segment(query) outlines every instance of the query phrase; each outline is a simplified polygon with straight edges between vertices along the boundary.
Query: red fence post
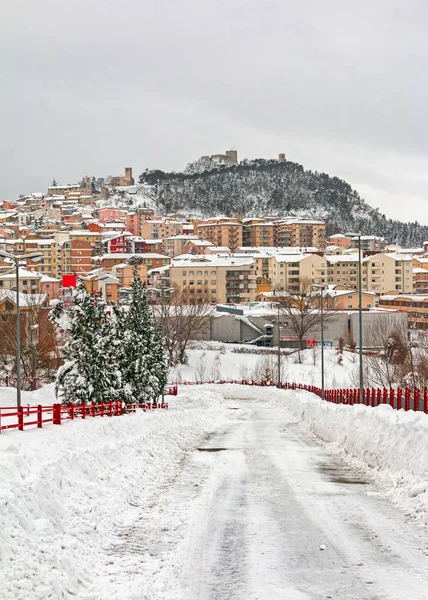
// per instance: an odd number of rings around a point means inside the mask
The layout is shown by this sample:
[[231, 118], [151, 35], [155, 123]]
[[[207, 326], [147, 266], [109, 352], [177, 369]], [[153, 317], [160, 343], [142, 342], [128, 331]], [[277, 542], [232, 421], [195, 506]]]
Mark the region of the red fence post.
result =
[[424, 390], [424, 411], [427, 415], [428, 413], [428, 388], [425, 387]]
[[73, 421], [74, 417], [74, 405], [72, 405], [74, 404], [70, 405], [70, 411], [69, 409], [70, 419], [72, 419]]
[[86, 418], [86, 404], [82, 402], [81, 407], [81, 418], [84, 419]]
[[24, 417], [23, 411], [23, 407], [21, 406], [19, 406], [18, 408], [17, 406], [18, 425], [18, 429], [21, 431], [23, 431], [24, 427], [24, 421], [23, 417]]
[[395, 392], [396, 391], [392, 388], [390, 388], [389, 400], [390, 404], [391, 407], [394, 408]]
[[397, 390], [397, 410], [401, 410], [402, 406], [402, 390], [403, 389], [399, 388]]
[[409, 411], [410, 409], [410, 390], [411, 389], [407, 388], [405, 390], [405, 411]]
[[53, 424], [61, 425], [61, 405], [57, 403], [53, 405]]
[[95, 416], [95, 403], [96, 402], [92, 401], [91, 408], [91, 414], [94, 418]]
[[111, 417], [112, 417], [112, 403], [111, 399], [108, 403], [108, 416]]
[[42, 428], [42, 407], [43, 406], [39, 405], [37, 407], [37, 426], [38, 428]]
[[413, 399], [413, 408], [415, 411], [419, 411], [419, 407], [420, 389], [418, 388], [414, 388], [413, 393], [414, 398]]

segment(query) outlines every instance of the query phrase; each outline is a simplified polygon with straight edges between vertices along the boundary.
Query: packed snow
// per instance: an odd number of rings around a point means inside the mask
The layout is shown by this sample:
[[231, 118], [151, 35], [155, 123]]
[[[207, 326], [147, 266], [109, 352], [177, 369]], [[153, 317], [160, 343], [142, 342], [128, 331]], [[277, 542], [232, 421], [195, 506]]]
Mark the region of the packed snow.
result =
[[[308, 555], [301, 564], [312, 567], [317, 555], [326, 557], [326, 570], [338, 559], [344, 562], [342, 571], [357, 579], [364, 569], [361, 591], [370, 584], [370, 564], [359, 567], [346, 563], [353, 552], [369, 552], [355, 530], [356, 545], [346, 536], [346, 552], [337, 554], [337, 539], [328, 537], [332, 510], [359, 519], [360, 512], [370, 526], [370, 540], [384, 535], [375, 584], [382, 585], [382, 569], [387, 569], [388, 551], [401, 561], [393, 536], [413, 529], [419, 545], [401, 550], [421, 569], [428, 560], [424, 528], [428, 525], [428, 415], [394, 410], [387, 406], [376, 407], [332, 405], [309, 393], [229, 384], [211, 384], [200, 386], [180, 386], [178, 397], [169, 397], [170, 410], [65, 422], [62, 426], [46, 425], [42, 430], [8, 431], [0, 434], [0, 597], [17, 600], [79, 597], [94, 600], [101, 598], [167, 600], [231, 597], [229, 584], [239, 598], [323, 598], [329, 596], [303, 593], [291, 585], [275, 596], [274, 583], [294, 576], [270, 554], [285, 543], [259, 513], [251, 512], [246, 541], [250, 546], [242, 561], [256, 561], [251, 582], [244, 585], [246, 573], [220, 568], [225, 587], [216, 597], [207, 587], [206, 568], [215, 576], [219, 558], [233, 542], [225, 544], [226, 527], [216, 541], [209, 531], [214, 509], [219, 522], [233, 517], [233, 528], [241, 526], [235, 502], [242, 503], [244, 491], [252, 497], [252, 512], [264, 486], [275, 486], [273, 469], [289, 465], [282, 476], [292, 477], [287, 485], [320, 486], [311, 528], [301, 531]], [[200, 380], [200, 363], [205, 361], [206, 379], [242, 378], [243, 365], [256, 370], [260, 355], [233, 353], [230, 346], [200, 344], [190, 352], [189, 364], [179, 367], [181, 380]], [[313, 457], [356, 474], [365, 483], [341, 501], [311, 468]], [[307, 352], [301, 365], [291, 356], [286, 360], [287, 380], [319, 384], [319, 357]], [[340, 365], [335, 351], [326, 351], [327, 377], [345, 386], [355, 366], [354, 356], [346, 355]], [[50, 404], [54, 401], [53, 385], [21, 395], [23, 404]], [[231, 459], [222, 458], [227, 453], [198, 453], [196, 449], [211, 444], [231, 447]], [[13, 388], [0, 388], [0, 406], [14, 406], [16, 392]], [[398, 594], [357, 596], [371, 598], [402, 598], [402, 588], [392, 579], [388, 584]], [[247, 478], [256, 465], [266, 479], [260, 489]], [[265, 557], [258, 556], [258, 545], [251, 550], [251, 542], [264, 532]], [[417, 575], [413, 574], [412, 599], [425, 597], [417, 586]], [[284, 462], [269, 445], [272, 437], [286, 458]], [[347, 524], [343, 523], [333, 533], [340, 539]], [[199, 573], [198, 560], [203, 552], [208, 553]], [[186, 586], [201, 590], [204, 595], [191, 595]], [[307, 552], [296, 537], [296, 552]], [[381, 533], [375, 529], [384, 511]], [[329, 577], [320, 575], [320, 581], [327, 587]], [[281, 527], [292, 527], [289, 515]], [[246, 465], [247, 452], [255, 459]], [[193, 560], [196, 571], [188, 571]], [[409, 567], [397, 562], [406, 573]]]

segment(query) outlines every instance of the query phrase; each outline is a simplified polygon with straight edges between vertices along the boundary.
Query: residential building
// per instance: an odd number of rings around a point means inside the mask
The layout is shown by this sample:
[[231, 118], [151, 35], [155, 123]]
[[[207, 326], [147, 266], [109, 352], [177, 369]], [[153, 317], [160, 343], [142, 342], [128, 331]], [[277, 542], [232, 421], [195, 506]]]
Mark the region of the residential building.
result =
[[[34, 271], [30, 271], [21, 267], [18, 269], [19, 285], [19, 289], [22, 294], [41, 294], [40, 283], [42, 278], [41, 274]], [[16, 290], [16, 272], [15, 268], [7, 272], [0, 273], [0, 290]]]
[[[384, 238], [376, 236], [363, 235], [361, 238], [361, 250], [368, 252], [380, 252], [383, 248], [384, 242]], [[354, 235], [351, 239], [353, 248], [359, 248], [359, 237]]]
[[143, 224], [148, 220], [154, 220], [155, 215], [153, 209], [142, 208], [135, 211], [127, 213], [125, 218], [126, 230], [130, 232], [133, 235], [144, 236], [142, 229]]
[[351, 236], [347, 236], [343, 234], [336, 234], [329, 237], [329, 245], [334, 246], [336, 246], [344, 249], [348, 249], [352, 248], [353, 244]]
[[379, 301], [379, 308], [398, 309], [398, 310], [407, 314], [409, 324], [419, 329], [428, 329], [428, 295], [410, 294], [388, 294], [380, 296]]
[[408, 294], [413, 292], [413, 272], [412, 257], [409, 255], [380, 253], [363, 258], [363, 289], [377, 293], [378, 295], [390, 293], [399, 293]]
[[327, 265], [326, 258], [316, 254], [282, 255], [279, 254], [274, 257], [272, 272], [272, 290], [294, 292], [298, 292], [302, 280], [310, 280], [314, 283], [327, 285]]
[[319, 250], [325, 249], [326, 245], [326, 226], [324, 222], [310, 219], [299, 219], [292, 218], [275, 222], [275, 246], [290, 246], [303, 248], [308, 247], [315, 247]]
[[256, 296], [257, 278], [255, 261], [250, 257], [207, 256], [199, 260], [180, 260], [173, 263], [169, 270], [171, 286], [175, 286], [179, 289], [187, 290], [191, 299], [196, 302], [201, 301], [215, 304], [220, 303], [237, 303], [254, 301]]
[[206, 240], [202, 240], [197, 237], [186, 241], [183, 246], [183, 250], [184, 250], [183, 254], [200, 255], [206, 255], [208, 247], [214, 247], [212, 242]]
[[204, 221], [198, 222], [195, 226], [195, 234], [199, 236], [201, 240], [205, 240], [210, 242], [215, 246], [225, 246], [230, 248], [231, 252], [235, 252], [238, 247], [242, 246], [243, 234], [243, 225], [239, 218], [215, 217]]

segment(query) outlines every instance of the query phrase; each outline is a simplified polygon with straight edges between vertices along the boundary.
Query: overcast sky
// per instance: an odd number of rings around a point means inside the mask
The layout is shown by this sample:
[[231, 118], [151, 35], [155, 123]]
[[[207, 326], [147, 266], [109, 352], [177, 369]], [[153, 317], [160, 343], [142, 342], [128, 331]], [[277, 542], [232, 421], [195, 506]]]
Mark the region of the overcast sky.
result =
[[428, 223], [428, 77], [428, 2], [424, 0], [14, 0], [3, 4], [0, 32], [1, 63], [0, 199], [13, 199], [19, 194], [45, 190], [54, 177], [60, 183], [78, 182], [84, 174], [103, 176], [122, 173], [124, 166], [132, 166], [136, 176], [147, 167], [178, 171], [198, 156], [236, 148], [240, 158], [277, 157], [279, 152], [313, 170], [323, 171], [349, 181], [371, 205], [392, 218]]

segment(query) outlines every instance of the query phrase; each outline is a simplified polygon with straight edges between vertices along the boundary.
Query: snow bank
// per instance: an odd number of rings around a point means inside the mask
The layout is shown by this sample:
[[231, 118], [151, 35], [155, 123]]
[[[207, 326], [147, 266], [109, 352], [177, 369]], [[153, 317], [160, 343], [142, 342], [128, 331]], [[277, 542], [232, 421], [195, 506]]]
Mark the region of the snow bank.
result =
[[[28, 404], [31, 405], [52, 405], [55, 401], [55, 392], [54, 390], [55, 384], [51, 383], [43, 386], [39, 389], [34, 391], [21, 391], [21, 404], [24, 406]], [[16, 407], [16, 388], [10, 387], [0, 387], [0, 407]]]
[[213, 391], [187, 389], [176, 398], [170, 398], [170, 411], [131, 414], [113, 418], [97, 418], [68, 422], [60, 427], [51, 425], [41, 430], [8, 433], [0, 436], [0, 587], [2, 600], [90, 597], [90, 582], [101, 568], [115, 568], [109, 552], [116, 539], [115, 532], [150, 505], [155, 503], [159, 494], [174, 478], [186, 453], [194, 449], [206, 435], [215, 430], [226, 418], [220, 403], [221, 396]]
[[[305, 391], [281, 391], [274, 388], [265, 388], [235, 385], [217, 385], [224, 398], [234, 398], [244, 400], [266, 402], [282, 407], [292, 414], [303, 427], [323, 442], [329, 444], [355, 467], [361, 469], [378, 484], [383, 493], [402, 507], [404, 512], [428, 524], [428, 415], [412, 411], [395, 411], [386, 404], [373, 408], [360, 405], [348, 406], [323, 402], [317, 397]], [[206, 386], [213, 390], [215, 386]]]

